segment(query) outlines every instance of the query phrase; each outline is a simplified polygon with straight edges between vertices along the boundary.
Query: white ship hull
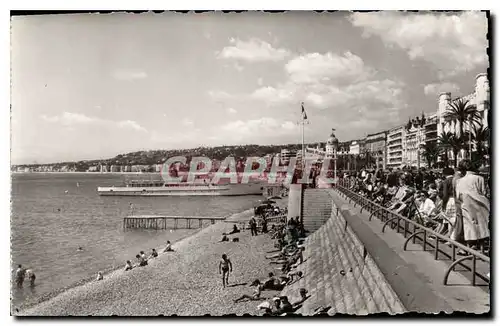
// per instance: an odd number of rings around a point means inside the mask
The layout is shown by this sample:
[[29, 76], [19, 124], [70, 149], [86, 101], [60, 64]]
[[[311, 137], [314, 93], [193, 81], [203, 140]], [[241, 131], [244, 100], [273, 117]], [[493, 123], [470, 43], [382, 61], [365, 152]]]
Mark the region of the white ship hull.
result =
[[201, 185], [197, 186], [191, 185], [180, 186], [146, 187], [98, 187], [98, 194], [105, 196], [230, 196], [253, 195], [263, 195], [263, 185], [255, 183], [250, 183], [248, 184], [211, 185]]

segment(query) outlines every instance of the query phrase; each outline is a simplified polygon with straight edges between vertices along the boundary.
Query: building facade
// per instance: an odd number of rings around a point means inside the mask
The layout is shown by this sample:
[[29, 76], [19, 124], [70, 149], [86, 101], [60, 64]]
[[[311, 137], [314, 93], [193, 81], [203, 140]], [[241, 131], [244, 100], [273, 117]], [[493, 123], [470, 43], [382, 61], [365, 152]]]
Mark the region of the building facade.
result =
[[421, 147], [425, 142], [425, 129], [423, 124], [412, 124], [410, 128], [405, 130], [405, 133], [403, 147], [404, 151], [403, 160], [403, 165], [410, 167], [414, 167], [419, 168], [425, 164], [425, 160], [422, 159], [422, 152]]
[[[451, 103], [460, 100], [467, 100], [470, 105], [475, 105], [476, 109], [480, 116], [483, 127], [489, 127], [490, 95], [490, 89], [488, 77], [486, 73], [483, 73], [476, 76], [474, 88], [474, 92], [465, 96], [452, 99], [451, 93], [448, 92], [440, 94], [438, 100], [438, 108], [436, 116], [437, 120], [437, 137], [439, 138], [443, 133], [450, 132], [457, 135], [459, 134], [459, 123], [452, 121], [447, 121], [445, 118], [446, 113]], [[457, 158], [459, 161], [465, 158], [465, 151], [461, 151]], [[464, 132], [470, 130], [470, 126], [468, 122], [463, 125]], [[449, 158], [452, 158], [451, 153], [449, 153]]]
[[389, 130], [387, 136], [387, 168], [397, 168], [402, 167], [403, 163], [404, 144], [405, 130], [405, 126], [399, 126]]
[[372, 134], [368, 134], [365, 141], [365, 146], [366, 152], [370, 154], [375, 160], [375, 164], [377, 168], [381, 166], [385, 171], [387, 163], [387, 150], [386, 146], [387, 142], [387, 134], [386, 130], [381, 132]]

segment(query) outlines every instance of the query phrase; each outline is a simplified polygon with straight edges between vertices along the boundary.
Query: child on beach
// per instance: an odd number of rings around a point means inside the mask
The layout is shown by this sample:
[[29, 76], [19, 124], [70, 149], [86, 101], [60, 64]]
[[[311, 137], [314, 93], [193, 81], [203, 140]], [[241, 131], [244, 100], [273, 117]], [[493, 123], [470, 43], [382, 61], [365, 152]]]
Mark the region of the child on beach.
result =
[[167, 241], [167, 245], [163, 252], [170, 252], [174, 251], [171, 246], [171, 245], [170, 241]]
[[134, 266], [132, 264], [130, 260], [127, 260], [126, 263], [125, 267], [125, 271], [129, 271], [129, 270], [133, 269]]
[[230, 260], [225, 253], [222, 255], [222, 259], [219, 264], [219, 273], [220, 275], [222, 270], [222, 275], [223, 287], [227, 287], [225, 286], [228, 285], [228, 281], [229, 273], [232, 272], [232, 264]]
[[148, 265], [147, 260], [140, 255], [138, 254], [137, 253], [136, 257], [138, 261], [140, 267]]
[[150, 256], [149, 259], [158, 257], [158, 255], [157, 251], [153, 248]]
[[251, 301], [257, 300], [261, 300], [261, 298], [260, 296], [263, 289], [263, 284], [257, 279], [249, 286], [256, 286], [256, 287], [253, 294], [251, 295], [249, 295], [245, 294], [238, 298], [233, 301], [236, 303], [244, 299], [253, 300]]
[[30, 269], [29, 268], [26, 272], [26, 276], [30, 282], [30, 286], [33, 287], [34, 287], [35, 283], [36, 277], [35, 273]]

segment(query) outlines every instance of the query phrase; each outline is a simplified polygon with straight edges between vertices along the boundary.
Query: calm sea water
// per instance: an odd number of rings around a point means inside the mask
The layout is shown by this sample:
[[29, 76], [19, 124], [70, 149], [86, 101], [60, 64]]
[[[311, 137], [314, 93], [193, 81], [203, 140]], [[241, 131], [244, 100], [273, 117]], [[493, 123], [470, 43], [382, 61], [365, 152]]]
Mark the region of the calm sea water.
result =
[[[11, 251], [11, 263], [13, 270], [19, 264], [33, 269], [37, 276], [37, 284], [33, 290], [26, 283], [23, 289], [13, 289], [12, 300], [14, 305], [52, 291], [69, 286], [85, 278], [94, 276], [97, 271], [122, 266], [127, 259], [133, 259], [140, 250], [148, 251], [152, 248], [163, 248], [167, 240], [176, 240], [192, 234], [197, 230], [133, 230], [123, 231], [122, 226], [123, 217], [129, 213], [129, 204], [134, 203], [134, 214], [153, 214], [205, 216], [223, 216], [251, 208], [261, 197], [253, 196], [222, 197], [217, 196], [187, 197], [129, 197], [99, 196], [96, 190], [98, 186], [106, 186], [119, 185], [123, 177], [119, 175], [101, 174], [15, 174], [12, 178]], [[79, 246], [84, 247], [84, 251], [76, 251]]]

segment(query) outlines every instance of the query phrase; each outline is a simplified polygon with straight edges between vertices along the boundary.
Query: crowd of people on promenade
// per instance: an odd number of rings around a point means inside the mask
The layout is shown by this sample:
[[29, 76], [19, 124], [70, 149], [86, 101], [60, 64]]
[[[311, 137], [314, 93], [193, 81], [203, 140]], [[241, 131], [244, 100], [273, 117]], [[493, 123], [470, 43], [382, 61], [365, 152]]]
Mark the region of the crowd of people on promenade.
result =
[[[428, 170], [424, 168], [415, 170], [405, 169], [391, 169], [384, 171], [380, 168], [376, 170], [363, 170], [352, 173], [346, 173], [340, 177], [340, 184], [390, 210], [416, 221], [424, 226], [433, 228], [436, 232], [476, 250], [481, 250], [484, 254], [489, 254], [490, 224], [490, 181], [489, 176], [481, 176], [478, 172], [478, 167], [469, 160], [462, 160], [456, 169], [448, 167], [438, 171]], [[459, 250], [458, 255], [465, 255], [465, 251]]]
[[[265, 258], [269, 260], [270, 270], [265, 280], [255, 279], [249, 286], [254, 288], [253, 293], [246, 293], [234, 299], [234, 304], [243, 301], [262, 301], [257, 307], [265, 315], [281, 315], [292, 314], [300, 308], [303, 302], [309, 298], [307, 289], [301, 287], [298, 291], [299, 300], [291, 303], [287, 296], [276, 295], [271, 298], [263, 297], [263, 291], [281, 291], [286, 287], [300, 280], [305, 274], [299, 270], [304, 260], [303, 254], [305, 249], [304, 243], [306, 232], [302, 223], [298, 217], [287, 220], [284, 210], [274, 206], [270, 206], [265, 209], [255, 211], [258, 215], [251, 218], [248, 223], [248, 228], [253, 236], [268, 236], [274, 240], [274, 250], [269, 252]], [[227, 255], [223, 254], [219, 266], [219, 272], [222, 276], [222, 287], [228, 286], [228, 277], [233, 269], [232, 262]], [[232, 231], [224, 234], [224, 236], [241, 232], [235, 224]], [[272, 220], [271, 227], [267, 227], [268, 218], [277, 216], [281, 217]], [[325, 313], [327, 309], [321, 308], [315, 313]]]

